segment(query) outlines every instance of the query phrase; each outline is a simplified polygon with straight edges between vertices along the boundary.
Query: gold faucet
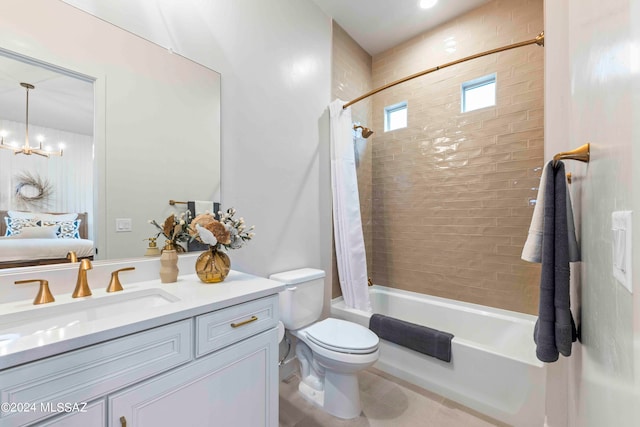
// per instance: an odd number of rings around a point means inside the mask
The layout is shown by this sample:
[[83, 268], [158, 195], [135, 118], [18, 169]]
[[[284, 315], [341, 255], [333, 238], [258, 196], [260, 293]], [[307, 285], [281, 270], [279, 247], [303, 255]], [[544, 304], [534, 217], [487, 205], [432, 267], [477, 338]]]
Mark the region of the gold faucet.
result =
[[31, 280], [21, 280], [13, 282], [16, 284], [24, 284], [28, 283], [39, 282], [40, 286], [39, 291], [36, 297], [33, 302], [34, 305], [46, 304], [47, 303], [54, 302], [55, 300], [49, 289], [48, 282], [47, 280], [37, 279]]
[[66, 257], [69, 261], [70, 263], [74, 263], [78, 262], [78, 260], [77, 255], [75, 251], [69, 251]]
[[121, 291], [124, 289], [123, 288], [119, 279], [118, 273], [124, 271], [130, 271], [135, 270], [135, 267], [126, 267], [128, 268], [123, 268], [112, 272], [110, 282], [106, 291], [110, 293], [113, 292]]
[[79, 268], [76, 286], [72, 296], [74, 298], [90, 296], [92, 295], [91, 291], [88, 285], [87, 274], [87, 270], [93, 269], [92, 264], [87, 258], [81, 260]]

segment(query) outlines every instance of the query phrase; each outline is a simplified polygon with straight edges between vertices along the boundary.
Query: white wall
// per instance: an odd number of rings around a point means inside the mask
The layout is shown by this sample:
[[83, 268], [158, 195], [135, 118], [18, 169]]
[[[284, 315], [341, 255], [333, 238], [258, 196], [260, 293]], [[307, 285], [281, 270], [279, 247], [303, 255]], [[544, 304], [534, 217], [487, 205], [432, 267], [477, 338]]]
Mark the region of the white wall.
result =
[[303, 267], [330, 269], [331, 217], [329, 169], [328, 121], [326, 111], [330, 98], [331, 22], [311, 0], [228, 0], [170, 2], [162, 0], [133, 2], [124, 0], [107, 2], [91, 0], [72, 0], [68, 2], [220, 72], [222, 77], [222, 207], [235, 207], [248, 223], [256, 225], [256, 238], [242, 249], [231, 253], [232, 268], [264, 276], [279, 271]]
[[[553, 369], [564, 382], [554, 393], [555, 404], [549, 426], [610, 426], [623, 427], [640, 425], [638, 405], [640, 401], [640, 352], [638, 345], [640, 334], [639, 272], [640, 216], [640, 195], [632, 188], [640, 183], [637, 172], [640, 159], [637, 148], [640, 144], [640, 3], [636, 0], [612, 0], [607, 2], [576, 0], [546, 1], [545, 9], [546, 99], [554, 101], [545, 103], [545, 156], [548, 160], [557, 152], [575, 148], [591, 141], [591, 161], [587, 166], [571, 161], [565, 162], [574, 177], [571, 189], [584, 260], [572, 270], [572, 311], [581, 318], [582, 342], [574, 345], [572, 356]], [[634, 210], [634, 258], [635, 296], [631, 294], [612, 278], [611, 212], [618, 210]], [[563, 418], [561, 411], [563, 407], [567, 409]]]

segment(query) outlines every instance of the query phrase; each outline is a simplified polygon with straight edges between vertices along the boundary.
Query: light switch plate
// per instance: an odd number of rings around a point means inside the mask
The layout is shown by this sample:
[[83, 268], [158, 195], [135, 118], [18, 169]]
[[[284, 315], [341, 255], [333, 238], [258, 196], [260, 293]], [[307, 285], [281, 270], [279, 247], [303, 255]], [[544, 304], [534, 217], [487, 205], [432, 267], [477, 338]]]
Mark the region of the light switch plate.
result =
[[116, 232], [131, 232], [132, 230], [132, 219], [130, 218], [116, 218]]
[[623, 285], [629, 292], [632, 292], [632, 211], [617, 211], [612, 213], [612, 261], [613, 275], [619, 283]]

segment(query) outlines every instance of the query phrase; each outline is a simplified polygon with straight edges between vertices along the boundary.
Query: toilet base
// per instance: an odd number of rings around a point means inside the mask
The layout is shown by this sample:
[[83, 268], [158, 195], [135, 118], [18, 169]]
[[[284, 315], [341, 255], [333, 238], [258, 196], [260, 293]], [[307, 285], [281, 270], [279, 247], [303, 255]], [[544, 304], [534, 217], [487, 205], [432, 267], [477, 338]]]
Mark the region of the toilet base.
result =
[[353, 374], [345, 374], [333, 372], [325, 372], [324, 391], [319, 391], [311, 387], [302, 381], [299, 384], [299, 391], [304, 398], [322, 409], [326, 412], [338, 418], [345, 419], [351, 419], [356, 418], [360, 415], [361, 411], [360, 397], [357, 376]]
[[298, 389], [299, 391], [305, 399], [319, 407], [324, 408], [324, 391], [319, 391], [311, 387], [302, 381], [300, 381]]
[[358, 378], [355, 373], [346, 374], [333, 371], [333, 372], [327, 370], [325, 377], [325, 400], [324, 409], [329, 413], [339, 418], [346, 419], [350, 419], [357, 418], [361, 413], [361, 407]]

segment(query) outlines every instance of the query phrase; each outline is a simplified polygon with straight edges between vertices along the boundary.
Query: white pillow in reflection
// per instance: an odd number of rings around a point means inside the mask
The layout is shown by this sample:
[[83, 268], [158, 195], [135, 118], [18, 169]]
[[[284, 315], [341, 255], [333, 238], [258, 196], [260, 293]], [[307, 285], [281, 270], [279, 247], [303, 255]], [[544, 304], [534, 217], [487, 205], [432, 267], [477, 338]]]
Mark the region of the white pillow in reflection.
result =
[[19, 234], [15, 235], [14, 238], [19, 239], [57, 239], [59, 226], [57, 225], [55, 226], [29, 227], [24, 227]]
[[9, 210], [7, 212], [10, 218], [23, 219], [32, 219], [50, 221], [72, 221], [76, 220], [78, 215], [77, 213], [55, 214], [51, 214], [47, 213], [37, 212], [15, 211]]

